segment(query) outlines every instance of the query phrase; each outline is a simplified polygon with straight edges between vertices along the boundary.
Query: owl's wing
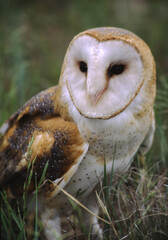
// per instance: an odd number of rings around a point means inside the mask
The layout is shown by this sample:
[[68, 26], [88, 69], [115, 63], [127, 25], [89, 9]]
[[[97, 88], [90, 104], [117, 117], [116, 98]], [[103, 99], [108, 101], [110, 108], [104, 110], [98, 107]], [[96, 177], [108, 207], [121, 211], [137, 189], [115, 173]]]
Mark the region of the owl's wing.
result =
[[[22, 195], [25, 188], [26, 188], [28, 192], [33, 192], [38, 183], [41, 182], [44, 193], [52, 195], [57, 193], [56, 188], [56, 184], [60, 184], [63, 188], [68, 182], [75, 172], [86, 153], [89, 145], [84, 141], [79, 132], [77, 125], [73, 122], [66, 121], [60, 117], [54, 108], [54, 98], [57, 93], [57, 87], [54, 87], [40, 93], [31, 99], [2, 126], [1, 131], [4, 135], [0, 138], [0, 183], [7, 191], [8, 196], [11, 197]], [[45, 175], [43, 179], [41, 177]]]
[[54, 101], [57, 90], [57, 85], [39, 93], [33, 97], [28, 101], [16, 112], [4, 123], [0, 129], [0, 133], [3, 134], [5, 134], [11, 126], [20, 120], [23, 116], [27, 114], [31, 116], [33, 116], [36, 114], [41, 114], [41, 117], [44, 118], [51, 116], [53, 116], [55, 113], [54, 105]]

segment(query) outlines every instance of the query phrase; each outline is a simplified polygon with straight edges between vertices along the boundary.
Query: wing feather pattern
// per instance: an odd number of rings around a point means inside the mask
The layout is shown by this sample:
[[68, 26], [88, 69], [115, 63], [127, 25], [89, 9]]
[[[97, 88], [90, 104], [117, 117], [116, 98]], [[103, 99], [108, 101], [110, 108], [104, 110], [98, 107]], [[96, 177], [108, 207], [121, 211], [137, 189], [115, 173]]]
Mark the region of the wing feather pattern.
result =
[[[43, 191], [48, 194], [54, 191], [52, 182], [59, 183], [64, 187], [76, 171], [79, 165], [86, 153], [89, 145], [82, 139], [77, 126], [74, 122], [65, 121], [54, 108], [54, 100], [57, 93], [57, 87], [54, 87], [40, 93], [31, 99], [2, 126], [1, 131], [4, 135], [0, 138], [0, 183], [3, 188], [7, 189], [8, 196], [11, 197], [22, 196], [24, 189], [24, 184], [30, 173], [31, 169], [33, 169], [30, 183], [28, 187], [28, 192], [33, 192], [35, 189], [35, 181], [39, 182], [40, 180], [46, 164], [48, 161], [48, 166], [43, 183]], [[30, 164], [33, 166], [29, 168]]]

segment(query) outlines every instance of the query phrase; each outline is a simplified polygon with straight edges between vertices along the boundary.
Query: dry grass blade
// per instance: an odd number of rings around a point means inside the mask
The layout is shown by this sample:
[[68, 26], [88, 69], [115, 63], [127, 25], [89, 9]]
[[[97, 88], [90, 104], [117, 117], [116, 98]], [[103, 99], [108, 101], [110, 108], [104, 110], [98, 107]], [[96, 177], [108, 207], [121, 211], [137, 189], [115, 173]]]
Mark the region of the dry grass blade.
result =
[[110, 225], [111, 225], [111, 222], [108, 221], [102, 218], [95, 214], [90, 210], [86, 207], [79, 201], [74, 197], [63, 189], [58, 185], [56, 186], [67, 196], [80, 206], [91, 214], [95, 216], [100, 220]]
[[107, 210], [107, 208], [102, 201], [99, 196], [96, 190], [96, 196], [98, 200], [98, 202], [103, 212], [108, 218], [110, 221], [112, 227], [116, 236], [119, 237], [115, 228], [109, 214]]

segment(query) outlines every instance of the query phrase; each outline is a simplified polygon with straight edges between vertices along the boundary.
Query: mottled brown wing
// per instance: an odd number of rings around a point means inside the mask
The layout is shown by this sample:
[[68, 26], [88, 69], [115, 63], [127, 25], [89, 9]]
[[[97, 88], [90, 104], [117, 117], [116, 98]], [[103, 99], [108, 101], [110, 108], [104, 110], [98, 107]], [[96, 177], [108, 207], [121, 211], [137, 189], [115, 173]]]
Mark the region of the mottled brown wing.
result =
[[[48, 167], [43, 181], [48, 187], [52, 181], [59, 182], [63, 188], [73, 175], [77, 169], [79, 164], [82, 160], [88, 149], [88, 145], [82, 138], [75, 123], [66, 121], [59, 116], [57, 112], [55, 116], [54, 111], [53, 100], [56, 89], [52, 88], [34, 97], [7, 122], [8, 125], [3, 136], [0, 140], [0, 182], [2, 187], [6, 189], [9, 197], [19, 196], [23, 194], [25, 180], [28, 179], [31, 181], [28, 185], [28, 192], [31, 192], [35, 190], [35, 186], [40, 180], [47, 162], [48, 162]], [[46, 186], [46, 193], [48, 190]]]
[[14, 124], [25, 115], [27, 114], [31, 116], [33, 116], [36, 114], [40, 114], [42, 118], [44, 118], [55, 115], [54, 102], [57, 91], [57, 85], [39, 93], [33, 97], [28, 101], [15, 113], [4, 123], [0, 129], [0, 133], [3, 134], [5, 134], [9, 128], [11, 128], [13, 125]]

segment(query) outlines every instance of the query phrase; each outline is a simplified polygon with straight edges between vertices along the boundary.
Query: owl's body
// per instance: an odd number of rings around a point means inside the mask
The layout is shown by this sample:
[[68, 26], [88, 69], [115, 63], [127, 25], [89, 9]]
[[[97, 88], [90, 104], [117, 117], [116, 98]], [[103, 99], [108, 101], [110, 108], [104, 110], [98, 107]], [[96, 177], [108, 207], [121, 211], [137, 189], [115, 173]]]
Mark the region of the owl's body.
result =
[[[59, 232], [59, 219], [62, 215], [71, 213], [69, 199], [57, 188], [57, 184], [64, 188], [67, 192], [76, 197], [96, 213], [95, 199], [93, 201], [94, 190], [97, 184], [103, 179], [105, 162], [107, 173], [120, 174], [127, 170], [138, 150], [144, 155], [151, 146], [154, 132], [154, 117], [153, 106], [155, 95], [155, 65], [151, 52], [145, 43], [135, 35], [125, 30], [113, 28], [99, 28], [89, 30], [80, 34], [74, 38], [69, 47], [66, 54], [58, 87], [54, 87], [39, 94], [30, 101], [1, 128], [4, 135], [1, 140], [0, 157], [1, 181], [3, 185], [7, 186], [9, 195], [17, 195], [10, 184], [10, 180], [17, 179], [19, 174], [23, 177], [18, 178], [24, 180], [25, 174], [22, 174], [28, 164], [25, 156], [28, 151], [28, 143], [33, 137], [31, 162], [36, 156], [34, 171], [40, 171], [39, 179], [48, 159], [49, 165], [41, 192], [41, 205], [45, 207], [42, 212], [42, 220], [46, 227], [46, 234], [49, 239], [53, 239], [54, 233], [53, 227]], [[16, 156], [17, 167], [12, 167], [13, 161], [6, 152], [12, 148], [12, 140], [19, 141], [17, 133], [24, 134], [26, 140], [22, 140], [23, 144], [16, 146], [15, 153], [11, 151]], [[94, 231], [102, 232], [97, 225], [93, 225]], [[97, 224], [96, 218], [92, 217], [91, 224]], [[27, 128], [32, 129], [26, 136]], [[33, 183], [30, 192], [34, 189]]]

